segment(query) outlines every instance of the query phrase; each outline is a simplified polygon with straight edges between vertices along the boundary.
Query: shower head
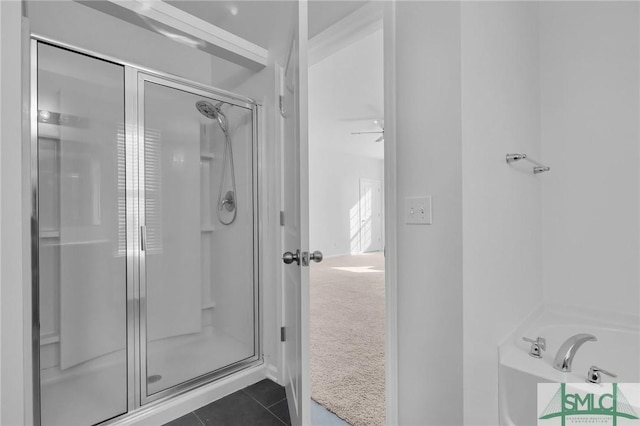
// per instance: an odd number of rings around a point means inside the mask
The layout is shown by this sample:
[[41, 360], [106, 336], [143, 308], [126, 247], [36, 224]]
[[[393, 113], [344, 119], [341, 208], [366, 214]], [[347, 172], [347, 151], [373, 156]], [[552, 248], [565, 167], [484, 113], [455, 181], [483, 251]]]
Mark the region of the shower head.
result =
[[207, 101], [196, 101], [196, 107], [200, 113], [208, 118], [213, 119], [217, 119], [218, 115], [221, 111], [220, 109], [222, 102], [219, 103], [214, 106], [214, 105]]
[[227, 120], [225, 114], [221, 111], [221, 107], [224, 102], [220, 102], [214, 105], [207, 101], [196, 101], [196, 107], [201, 114], [208, 118], [217, 120], [223, 131], [226, 132], [227, 130]]

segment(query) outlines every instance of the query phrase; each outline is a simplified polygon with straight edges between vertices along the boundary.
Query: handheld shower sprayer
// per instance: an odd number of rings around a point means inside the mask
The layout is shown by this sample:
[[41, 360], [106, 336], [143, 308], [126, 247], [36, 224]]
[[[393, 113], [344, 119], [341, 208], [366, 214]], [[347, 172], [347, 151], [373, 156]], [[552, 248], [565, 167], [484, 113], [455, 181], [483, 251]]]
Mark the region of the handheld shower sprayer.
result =
[[228, 125], [227, 118], [221, 110], [221, 108], [224, 102], [220, 102], [214, 105], [207, 101], [196, 101], [196, 107], [201, 114], [208, 118], [212, 119], [217, 120], [222, 130], [226, 133], [228, 130]]
[[[219, 221], [225, 225], [229, 225], [234, 222], [237, 214], [237, 202], [234, 163], [231, 140], [228, 127], [228, 121], [226, 116], [221, 109], [224, 103], [220, 102], [215, 105], [207, 101], [198, 101], [195, 106], [201, 114], [210, 119], [216, 120], [225, 136], [225, 143], [223, 161], [223, 166], [221, 174], [218, 199], [217, 204], [217, 216]], [[225, 185], [227, 164], [230, 170], [231, 188], [223, 195]], [[233, 214], [230, 220], [224, 220], [221, 214], [223, 209]]]

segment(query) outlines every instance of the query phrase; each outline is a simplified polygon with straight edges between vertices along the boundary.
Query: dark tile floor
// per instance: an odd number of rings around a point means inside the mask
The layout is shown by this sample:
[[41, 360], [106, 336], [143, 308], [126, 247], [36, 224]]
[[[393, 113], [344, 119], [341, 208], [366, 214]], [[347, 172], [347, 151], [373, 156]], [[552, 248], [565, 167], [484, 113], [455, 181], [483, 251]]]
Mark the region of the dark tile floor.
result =
[[274, 426], [291, 425], [284, 386], [283, 387], [270, 380], [266, 379], [198, 409], [184, 416], [165, 424], [165, 426], [205, 426], [209, 425], [222, 426]]

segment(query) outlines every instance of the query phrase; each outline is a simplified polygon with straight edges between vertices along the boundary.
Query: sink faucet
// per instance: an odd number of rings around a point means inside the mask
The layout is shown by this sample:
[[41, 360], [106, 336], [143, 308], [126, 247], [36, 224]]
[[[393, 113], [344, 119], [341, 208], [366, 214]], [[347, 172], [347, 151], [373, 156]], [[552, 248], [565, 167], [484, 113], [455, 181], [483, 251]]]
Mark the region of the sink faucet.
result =
[[572, 361], [578, 349], [587, 341], [597, 341], [596, 337], [590, 334], [583, 333], [572, 336], [565, 341], [557, 352], [554, 362], [554, 368], [563, 372], [571, 372]]

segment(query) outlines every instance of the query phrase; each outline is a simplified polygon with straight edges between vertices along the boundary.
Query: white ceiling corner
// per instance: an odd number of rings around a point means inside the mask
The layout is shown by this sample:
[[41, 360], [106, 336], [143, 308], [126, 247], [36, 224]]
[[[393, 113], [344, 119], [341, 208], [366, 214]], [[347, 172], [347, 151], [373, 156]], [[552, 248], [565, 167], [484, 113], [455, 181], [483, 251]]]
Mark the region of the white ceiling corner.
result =
[[381, 29], [383, 25], [383, 6], [381, 1], [368, 1], [364, 5], [327, 28], [309, 40], [309, 65], [311, 66], [330, 56], [357, 41]]
[[[106, 2], [94, 1], [86, 1], [80, 2], [93, 8], [115, 16], [120, 19], [131, 22], [136, 22], [136, 17], [142, 18], [150, 29], [180, 42], [187, 42], [191, 46], [227, 60], [252, 69], [259, 69], [267, 65], [268, 51], [263, 47], [214, 24], [182, 10], [167, 2], [158, 0], [107, 0]], [[119, 6], [120, 10], [108, 7], [108, 3]]]

